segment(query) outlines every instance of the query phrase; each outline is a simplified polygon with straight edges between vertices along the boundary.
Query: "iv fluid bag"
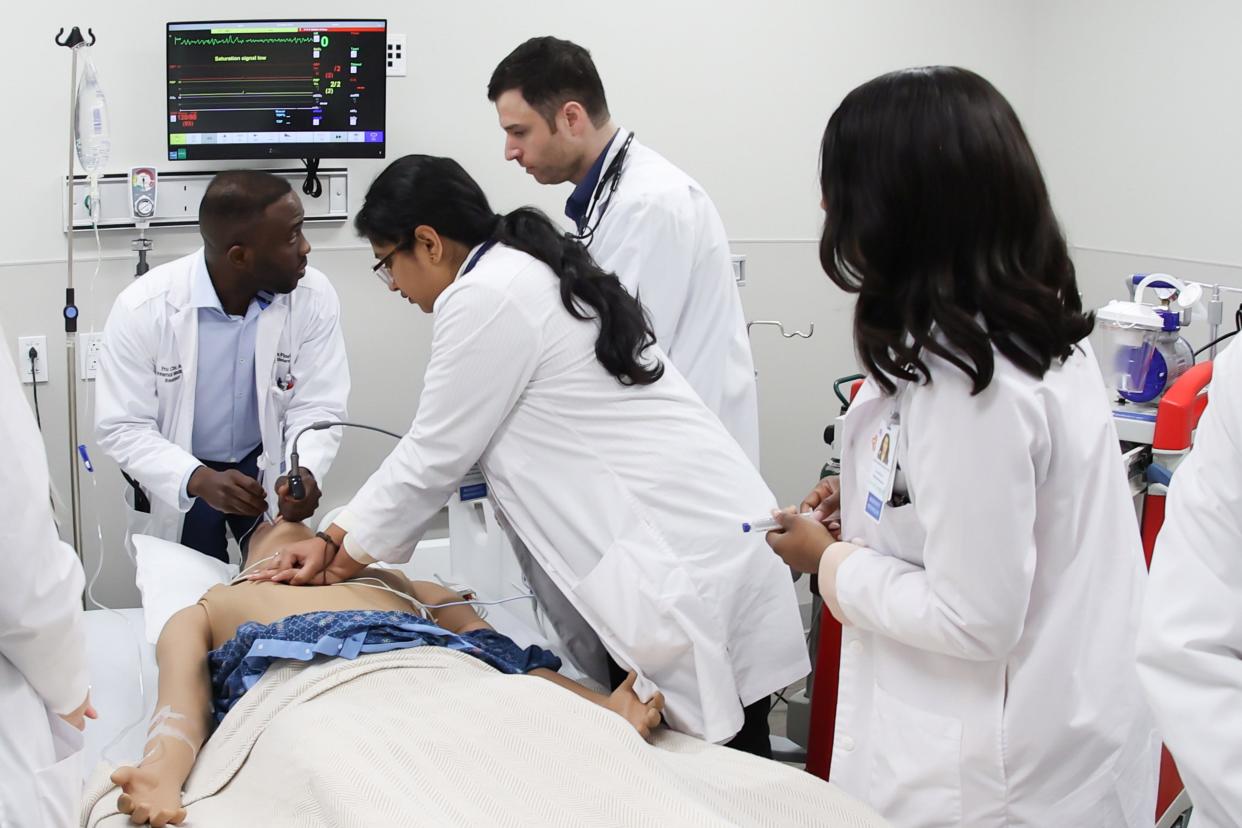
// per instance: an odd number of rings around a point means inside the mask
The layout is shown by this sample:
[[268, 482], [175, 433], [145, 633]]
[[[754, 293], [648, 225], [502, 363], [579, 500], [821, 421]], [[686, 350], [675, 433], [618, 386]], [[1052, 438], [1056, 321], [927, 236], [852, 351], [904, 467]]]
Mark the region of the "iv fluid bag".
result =
[[84, 171], [93, 176], [100, 174], [110, 157], [110, 142], [109, 121], [105, 98], [93, 63], [88, 56], [77, 87], [75, 120], [75, 146], [78, 159]]

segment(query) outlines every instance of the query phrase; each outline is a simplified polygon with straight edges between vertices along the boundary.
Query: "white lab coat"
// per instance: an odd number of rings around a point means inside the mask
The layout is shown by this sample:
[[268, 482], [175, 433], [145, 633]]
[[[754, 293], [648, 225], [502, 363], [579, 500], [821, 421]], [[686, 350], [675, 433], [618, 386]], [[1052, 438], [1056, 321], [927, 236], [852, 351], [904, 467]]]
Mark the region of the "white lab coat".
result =
[[[597, 322], [574, 320], [561, 304], [557, 279], [546, 266], [522, 252], [497, 245], [436, 301], [432, 350], [416, 415], [409, 432], [337, 519], [363, 553], [384, 561], [406, 561], [424, 530], [476, 459], [484, 473], [493, 503], [531, 556], [622, 665], [638, 669], [637, 692], [644, 698], [657, 687], [667, 697], [667, 719], [674, 728], [714, 741], [727, 740], [741, 728], [743, 707], [797, 680], [810, 670], [790, 571], [767, 549], [762, 536], [741, 534], [741, 521], [768, 513], [776, 501], [751, 463], [672, 365], [653, 386], [623, 386], [594, 357]], [[647, 355], [665, 360], [658, 346]]]
[[967, 377], [937, 357], [925, 356], [934, 381], [929, 385], [906, 384], [899, 396], [901, 433], [897, 441], [898, 487], [909, 492], [906, 506], [885, 505], [878, 526], [864, 511], [873, 454], [872, 438], [889, 420], [895, 403], [868, 380], [843, 421], [842, 535], [865, 543], [838, 570], [839, 603], [851, 624], [844, 629], [831, 779], [849, 793], [870, 803], [896, 826], [1152, 826], [1159, 744], [1132, 665], [1145, 577], [1139, 534], [1099, 368], [1086, 341], [1066, 362], [1037, 381], [996, 352], [995, 378], [985, 391], [972, 398]]
[[1139, 646], [1139, 673], [1160, 727], [1194, 805], [1193, 828], [1223, 828], [1242, 825], [1242, 625], [1242, 350], [1235, 343], [1216, 359], [1208, 404], [1198, 429], [1193, 450], [1175, 473], [1168, 497], [1165, 521], [1154, 551]]
[[82, 734], [55, 715], [72, 712], [83, 702], [88, 690], [81, 598], [85, 577], [75, 552], [58, 538], [49, 501], [48, 470], [41, 437], [23, 393], [4, 333], [0, 333], [0, 385], [0, 519], [0, 569], [4, 574], [4, 595], [0, 602], [0, 828], [66, 828], [77, 823], [82, 778], [80, 764]]
[[[616, 273], [629, 292], [640, 297], [648, 313], [659, 345], [693, 388], [743, 448], [757, 468], [759, 463], [758, 409], [754, 365], [725, 229], [713, 202], [701, 186], [673, 164], [635, 139], [628, 149], [617, 188], [587, 249], [604, 269]], [[630, 132], [620, 128], [603, 161], [606, 171]], [[595, 213], [587, 218], [594, 225]]]
[[[154, 269], [124, 290], [114, 304], [104, 331], [105, 347], [100, 356], [96, 393], [96, 433], [99, 446], [142, 486], [152, 503], [149, 515], [133, 511], [132, 488], [125, 486], [129, 534], [149, 534], [174, 541], [179, 540], [185, 513], [193, 503], [182, 492], [187, 472], [201, 464], [191, 453], [198, 354], [198, 311], [189, 304], [194, 271], [205, 266], [203, 249]], [[286, 469], [293, 436], [306, 424], [345, 417], [350, 378], [340, 326], [338, 298], [323, 273], [310, 267], [292, 294], [278, 295], [259, 316], [255, 358], [258, 407], [263, 448], [258, 463], [270, 510], [276, 509], [275, 482]], [[299, 441], [300, 465], [311, 470], [322, 487], [340, 442], [339, 428], [308, 432]], [[276, 381], [291, 371], [294, 377], [293, 389], [283, 391]]]

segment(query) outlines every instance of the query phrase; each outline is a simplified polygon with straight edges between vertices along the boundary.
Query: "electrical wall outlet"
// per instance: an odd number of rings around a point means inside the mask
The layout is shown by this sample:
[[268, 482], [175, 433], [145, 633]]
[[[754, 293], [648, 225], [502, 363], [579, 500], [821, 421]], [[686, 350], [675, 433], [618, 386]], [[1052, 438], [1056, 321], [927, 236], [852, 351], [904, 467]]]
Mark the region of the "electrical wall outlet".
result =
[[397, 34], [389, 32], [387, 36], [387, 51], [386, 74], [390, 77], [403, 77], [407, 75], [406, 52], [405, 53], [406, 39], [405, 34]]
[[[24, 384], [29, 384], [48, 381], [48, 356], [46, 336], [28, 336], [18, 338], [17, 365]], [[31, 377], [31, 360], [29, 353], [32, 346], [36, 350], [34, 378]]]
[[78, 333], [79, 375], [82, 381], [90, 381], [96, 379], [100, 354], [104, 346], [102, 332]]

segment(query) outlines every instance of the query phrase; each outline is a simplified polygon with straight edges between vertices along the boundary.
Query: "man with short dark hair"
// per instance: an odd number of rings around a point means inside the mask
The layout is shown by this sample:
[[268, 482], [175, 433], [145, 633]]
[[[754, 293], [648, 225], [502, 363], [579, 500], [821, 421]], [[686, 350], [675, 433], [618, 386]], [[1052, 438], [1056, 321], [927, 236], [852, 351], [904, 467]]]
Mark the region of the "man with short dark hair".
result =
[[613, 124], [602, 83], [588, 51], [575, 43], [550, 37], [536, 37], [522, 44], [496, 66], [488, 87], [488, 99], [495, 103], [506, 136], [505, 159], [516, 161], [542, 185], [572, 181], [576, 186], [566, 205], [566, 215], [576, 223], [579, 237], [602, 268], [616, 273], [630, 292], [640, 298], [651, 319], [658, 343], [706, 404], [718, 416], [755, 465], [759, 466], [758, 414], [753, 362], [725, 230], [716, 208], [702, 187], [677, 167], [634, 139], [634, 133]]
[[99, 444], [120, 466], [128, 482], [129, 531], [175, 540], [221, 560], [227, 560], [226, 525], [238, 542], [267, 510], [295, 519], [309, 518], [319, 502], [321, 482], [334, 458], [340, 438], [336, 430], [310, 431], [298, 443], [306, 498], [293, 500], [285, 478], [289, 443], [300, 428], [321, 420], [343, 418], [350, 384], [336, 293], [324, 275], [306, 264], [310, 246], [303, 234], [303, 207], [286, 180], [265, 172], [237, 170], [216, 175], [200, 203], [199, 222], [204, 248], [154, 269], [119, 295], [107, 322], [97, 381], [96, 429]]

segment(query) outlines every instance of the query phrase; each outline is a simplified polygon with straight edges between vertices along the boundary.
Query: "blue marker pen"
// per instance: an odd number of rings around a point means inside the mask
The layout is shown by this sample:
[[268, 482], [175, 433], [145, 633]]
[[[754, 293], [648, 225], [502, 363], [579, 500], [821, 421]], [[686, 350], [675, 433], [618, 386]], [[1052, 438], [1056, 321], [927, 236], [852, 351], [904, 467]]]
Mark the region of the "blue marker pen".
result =
[[[780, 528], [780, 524], [772, 517], [762, 518], [742, 523], [742, 533], [761, 532], [765, 532], [775, 530]], [[809, 512], [798, 513], [798, 517], [820, 520], [815, 511], [807, 511]]]
[[94, 469], [84, 444], [79, 444], [78, 448], [78, 452], [81, 458], [85, 468], [89, 473], [93, 473]]

